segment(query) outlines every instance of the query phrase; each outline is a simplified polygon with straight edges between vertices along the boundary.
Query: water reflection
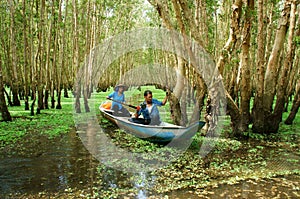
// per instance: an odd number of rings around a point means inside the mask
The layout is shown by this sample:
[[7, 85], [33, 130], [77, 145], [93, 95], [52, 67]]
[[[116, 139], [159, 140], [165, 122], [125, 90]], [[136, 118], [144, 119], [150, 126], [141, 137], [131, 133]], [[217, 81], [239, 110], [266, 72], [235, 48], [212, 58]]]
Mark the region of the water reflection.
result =
[[76, 135], [74, 131], [63, 137], [55, 142], [51, 141], [43, 143], [35, 150], [42, 150], [43, 152], [37, 155], [30, 155], [26, 154], [27, 158], [20, 155], [9, 157], [2, 155], [0, 158], [0, 196], [3, 195], [19, 193], [36, 193], [44, 191], [55, 192], [63, 190], [73, 186], [80, 186], [79, 182], [83, 182], [80, 184], [85, 184], [89, 182], [88, 174], [90, 169], [96, 170], [98, 162], [92, 158], [88, 151], [83, 147], [81, 142]]
[[153, 185], [154, 185], [155, 177], [156, 176], [152, 176], [144, 172], [139, 172], [141, 173], [135, 174], [134, 180], [135, 179], [133, 183], [134, 185], [138, 190], [138, 192], [136, 198], [139, 199], [146, 199], [149, 194], [147, 190], [150, 190]]
[[[85, 190], [90, 190], [92, 196], [104, 190], [123, 189], [130, 189], [137, 190], [135, 198], [142, 199], [147, 198], [149, 189], [154, 182], [155, 178], [147, 173], [142, 172], [133, 174], [127, 173], [104, 166], [88, 152], [74, 131], [57, 140], [43, 143], [41, 155], [36, 156], [24, 157], [20, 155], [11, 157], [5, 156], [3, 153], [0, 157], [0, 198], [5, 198], [10, 196], [10, 194], [28, 194], [37, 195], [41, 192], [51, 194], [63, 193], [70, 189]], [[93, 139], [88, 141], [93, 144]]]
[[[136, 194], [131, 194], [130, 198], [144, 199], [156, 193], [152, 192], [157, 179], [150, 173], [144, 172], [140, 172], [132, 174], [110, 168], [102, 164], [88, 152], [74, 131], [54, 141], [45, 141], [40, 143], [41, 146], [37, 147], [36, 150], [42, 150], [32, 155], [18, 155], [11, 157], [4, 154], [0, 154], [0, 198], [13, 198], [9, 194], [32, 194], [38, 197], [40, 192], [46, 192], [49, 196], [58, 193], [66, 193], [65, 190], [72, 189], [90, 191], [91, 196], [106, 190], [131, 189]], [[267, 196], [282, 197], [286, 195], [296, 198], [300, 195], [300, 180], [298, 175], [291, 179], [283, 177], [276, 178], [242, 181], [234, 185], [224, 185], [214, 188], [210, 188], [203, 190], [203, 197], [218, 198], [255, 198]], [[264, 154], [265, 159], [268, 167], [278, 171], [285, 170], [299, 169], [299, 164], [291, 164], [288, 160], [299, 160], [299, 151], [284, 151], [283, 155], [273, 154], [270, 149], [266, 149], [268, 154]], [[195, 198], [199, 197], [195, 190], [191, 192], [185, 190], [168, 192], [169, 198]], [[157, 196], [158, 199], [164, 196]], [[127, 198], [130, 196], [124, 194]], [[88, 141], [93, 143], [93, 140]], [[266, 170], [261, 171], [266, 173]], [[258, 170], [260, 168], [253, 168]]]

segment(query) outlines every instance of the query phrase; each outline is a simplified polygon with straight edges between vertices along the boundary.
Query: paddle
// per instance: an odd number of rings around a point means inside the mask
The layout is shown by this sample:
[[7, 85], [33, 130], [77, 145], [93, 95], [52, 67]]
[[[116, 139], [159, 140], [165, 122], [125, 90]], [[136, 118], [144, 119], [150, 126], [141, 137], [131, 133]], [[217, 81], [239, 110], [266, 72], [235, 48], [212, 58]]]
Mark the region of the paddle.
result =
[[137, 107], [132, 105], [128, 104], [115, 100], [111, 98], [106, 98], [112, 101], [116, 102], [129, 107], [132, 108], [137, 109]]

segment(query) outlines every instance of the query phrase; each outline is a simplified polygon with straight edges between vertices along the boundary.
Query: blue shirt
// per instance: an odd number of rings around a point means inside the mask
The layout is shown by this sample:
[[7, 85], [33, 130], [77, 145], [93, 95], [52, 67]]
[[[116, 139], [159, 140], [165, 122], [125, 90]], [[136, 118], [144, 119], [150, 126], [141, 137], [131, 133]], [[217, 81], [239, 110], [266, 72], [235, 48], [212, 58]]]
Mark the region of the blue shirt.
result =
[[[125, 101], [125, 96], [122, 92], [122, 95], [118, 95], [118, 92], [114, 91], [114, 92], [108, 95], [108, 97], [120, 102], [124, 103]], [[112, 104], [111, 108], [116, 105], [117, 105], [120, 111], [122, 109], [122, 105], [119, 103], [113, 101]]]
[[161, 106], [163, 105], [161, 101], [159, 101], [156, 99], [152, 99], [152, 108], [150, 112], [147, 106], [145, 100], [141, 105], [141, 107], [142, 107], [143, 104], [145, 108], [142, 108], [140, 110], [138, 113], [138, 115], [142, 114], [144, 119], [151, 119], [151, 124], [152, 122], [155, 123], [159, 123], [161, 122], [158, 108], [157, 107], [157, 106]]

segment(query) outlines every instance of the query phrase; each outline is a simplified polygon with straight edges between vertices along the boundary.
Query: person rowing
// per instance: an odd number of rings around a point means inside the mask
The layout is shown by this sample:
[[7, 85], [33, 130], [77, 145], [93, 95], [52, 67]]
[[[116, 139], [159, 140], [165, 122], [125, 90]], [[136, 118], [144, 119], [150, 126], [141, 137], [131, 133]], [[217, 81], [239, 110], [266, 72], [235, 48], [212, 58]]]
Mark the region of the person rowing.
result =
[[[136, 112], [135, 117], [132, 121], [136, 123], [146, 124], [155, 125], [159, 125], [161, 122], [159, 111], [157, 107], [159, 106], [163, 106], [166, 104], [168, 96], [166, 95], [164, 99], [161, 101], [158, 100], [153, 98], [151, 90], [146, 90], [144, 93], [144, 101], [141, 105], [137, 107], [137, 111]], [[143, 119], [139, 118], [140, 115], [144, 116], [143, 117]]]
[[114, 110], [113, 115], [118, 116], [126, 117], [130, 117], [131, 115], [129, 111], [121, 105], [123, 104], [121, 103], [125, 103], [125, 96], [124, 91], [125, 91], [127, 87], [125, 85], [121, 84], [115, 86], [114, 91], [105, 98], [112, 100], [111, 110]]

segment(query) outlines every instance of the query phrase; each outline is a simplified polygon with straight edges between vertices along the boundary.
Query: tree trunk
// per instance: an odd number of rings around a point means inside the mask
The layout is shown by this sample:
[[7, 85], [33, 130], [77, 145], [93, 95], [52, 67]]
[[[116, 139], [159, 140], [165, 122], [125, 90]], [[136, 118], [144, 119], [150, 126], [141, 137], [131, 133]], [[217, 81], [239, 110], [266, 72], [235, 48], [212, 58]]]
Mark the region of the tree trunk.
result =
[[169, 13], [168, 3], [163, 0], [148, 0], [150, 4], [152, 4], [156, 9], [158, 13], [158, 14], [162, 20], [163, 25], [167, 28], [169, 29], [173, 29], [171, 21], [171, 17]]
[[49, 109], [49, 103], [48, 105], [49, 97], [49, 90], [46, 90], [45, 88], [44, 101], [44, 107], [45, 109]]
[[[300, 61], [299, 56], [296, 56], [294, 63], [294, 66], [291, 71], [288, 80], [289, 78], [289, 83], [288, 83], [286, 96], [285, 107], [284, 112], [288, 112], [289, 108], [288, 110], [289, 103], [293, 101], [293, 99], [292, 97], [295, 91], [295, 86], [297, 82], [297, 74], [299, 74], [300, 73], [300, 69], [299, 62]], [[298, 30], [298, 34], [300, 32], [299, 28]], [[298, 22], [300, 19], [300, 18], [298, 18]], [[299, 22], [298, 24], [300, 24]]]
[[23, 0], [23, 16], [22, 16], [24, 20], [23, 23], [23, 31], [24, 47], [23, 51], [24, 57], [24, 65], [23, 69], [24, 73], [24, 87], [23, 85], [24, 92], [24, 96], [25, 110], [29, 110], [29, 81], [28, 83], [29, 76], [28, 78], [29, 72], [29, 66], [30, 58], [28, 50], [29, 50], [28, 41], [28, 36], [27, 31], [28, 27], [27, 20], [26, 10], [27, 8], [26, 4], [26, 0]]
[[68, 91], [66, 86], [64, 86], [64, 98], [69, 98]]
[[[241, 0], [235, 0], [232, 6], [232, 10], [230, 28], [230, 32], [229, 37], [226, 43], [221, 52], [221, 54], [218, 60], [217, 64], [217, 68], [218, 68], [221, 75], [223, 75], [224, 71], [225, 64], [229, 62], [233, 51], [234, 51], [236, 43], [238, 42], [238, 40], [240, 29], [240, 21], [243, 1]], [[231, 117], [231, 123], [233, 131], [233, 136], [240, 136], [241, 134], [245, 129], [241, 128], [242, 117], [238, 107], [234, 100], [226, 90], [227, 107], [227, 111], [228, 113]], [[238, 74], [234, 77], [233, 75], [232, 84], [234, 81], [235, 85], [230, 87], [232, 87], [232, 91], [233, 93], [237, 93], [238, 86], [234, 78], [239, 79]], [[238, 96], [236, 99], [239, 100]], [[247, 36], [244, 37], [247, 39]]]
[[1, 52], [0, 54], [0, 110], [2, 117], [3, 121], [12, 121], [12, 119], [7, 107], [4, 93], [4, 89], [2, 73], [2, 63]]
[[217, 64], [217, 68], [218, 68], [221, 75], [223, 76], [224, 68], [226, 63], [228, 63], [230, 56], [235, 48], [235, 45], [238, 39], [238, 37], [240, 29], [240, 21], [242, 5], [243, 4], [242, 0], [235, 0], [235, 1], [232, 6], [232, 10], [230, 30], [230, 34], [228, 39], [226, 43], [221, 52], [221, 54], [218, 60]]
[[228, 87], [227, 85], [226, 89], [229, 93], [231, 97], [234, 100], [232, 101], [236, 101], [238, 98], [238, 88], [237, 84], [238, 72], [238, 66], [239, 68], [238, 64], [234, 64], [234, 66], [232, 66], [232, 72], [230, 73], [229, 74], [230, 79], [228, 80], [229, 82]]
[[[73, 0], [72, 2], [73, 10], [73, 25], [74, 23], [73, 30], [73, 34], [74, 32], [73, 39], [74, 46], [73, 49], [73, 64], [75, 69], [78, 69], [79, 61], [79, 53], [78, 34], [78, 17], [77, 4], [77, 0]], [[81, 91], [81, 79], [82, 77], [80, 76], [82, 71], [78, 71], [81, 69], [75, 71], [76, 78], [75, 83], [74, 93], [75, 101], [75, 109], [76, 113], [81, 113], [80, 103]]]
[[[202, 34], [198, 34], [201, 36], [201, 40], [202, 40], [205, 47], [209, 46], [208, 31], [209, 28], [208, 27], [207, 18], [208, 20], [206, 5], [206, 1], [204, 0], [197, 0], [199, 1], [195, 1], [194, 22], [195, 20], [195, 31], [199, 33], [204, 33]], [[218, 42], [218, 38], [216, 34], [215, 36], [215, 44], [219, 43]], [[216, 22], [216, 28], [218, 24]], [[216, 45], [215, 46], [216, 48]]]
[[[57, 26], [57, 33], [56, 33], [58, 37], [57, 39], [57, 43], [60, 41], [58, 40], [62, 40], [62, 44], [57, 46], [61, 46], [61, 48], [59, 48], [58, 63], [60, 64], [56, 64], [56, 79], [57, 87], [56, 85], [57, 93], [57, 102], [56, 109], [62, 109], [61, 101], [62, 79], [62, 69], [63, 71], [65, 61], [64, 60], [64, 30], [59, 27], [61, 26]], [[61, 24], [62, 18], [62, 0], [60, 0], [59, 3], [59, 9], [58, 20], [58, 24]], [[58, 39], [59, 38], [61, 39]]]
[[[181, 15], [183, 20], [184, 21], [188, 23], [188, 27], [193, 38], [201, 45], [205, 48], [207, 46], [203, 40], [203, 39], [207, 40], [207, 38], [202, 38], [199, 36], [204, 35], [208, 35], [208, 32], [202, 32], [202, 34], [199, 34], [198, 29], [198, 28], [200, 24], [196, 24], [193, 16], [194, 16], [189, 5], [188, 1], [182, 0], [178, 0], [177, 3], [179, 3], [180, 7], [181, 7], [182, 13]], [[205, 28], [206, 24], [205, 25], [201, 28]], [[205, 18], [206, 14], [202, 17]], [[175, 5], [174, 2], [173, 5]]]
[[39, 62], [37, 67], [38, 71], [38, 80], [37, 91], [38, 97], [37, 110], [37, 114], [39, 114], [42, 112], [40, 111], [44, 109], [44, 85], [44, 73], [43, 75], [45, 63], [44, 60], [44, 54], [45, 48], [44, 50], [45, 40], [44, 36], [45, 16], [45, 0], [42, 0], [41, 2], [40, 13], [40, 24], [39, 22], [40, 29], [38, 35], [39, 45], [38, 49], [39, 53]]
[[62, 109], [61, 102], [61, 88], [59, 88], [61, 87], [57, 88], [57, 102], [56, 109]]
[[195, 96], [196, 101], [195, 108], [192, 114], [192, 116], [190, 122], [191, 123], [198, 121], [200, 117], [201, 111], [204, 105], [204, 100], [207, 93], [207, 87], [204, 82], [203, 79], [201, 79], [200, 75], [196, 75], [194, 78], [197, 83], [196, 82], [195, 87], [194, 85], [196, 91], [194, 92], [196, 93]]
[[34, 116], [34, 109], [36, 98], [36, 93], [35, 86], [32, 87], [32, 92], [33, 100], [31, 104], [31, 110], [30, 108], [31, 114], [29, 115]]
[[[64, 70], [64, 73], [69, 73], [68, 68], [67, 66], [66, 68], [66, 59], [65, 61], [66, 49], [67, 45], [65, 44], [67, 43], [66, 34], [65, 34], [67, 31], [66, 24], [64, 23], [63, 31], [62, 36], [62, 70]], [[65, 75], [66, 79], [64, 80], [67, 82], [63, 83], [61, 84], [63, 84], [64, 92], [64, 97], [67, 98], [68, 98], [68, 93], [66, 84], [68, 81], [67, 75]], [[65, 8], [64, 18], [67, 18], [68, 14], [68, 7]], [[68, 0], [66, 0], [65, 3], [68, 4]], [[61, 78], [62, 80], [62, 77]]]
[[259, 133], [270, 133], [272, 128], [273, 123], [272, 122], [272, 113], [273, 109], [272, 109], [274, 97], [276, 92], [276, 86], [279, 74], [279, 58], [283, 48], [286, 35], [289, 23], [290, 5], [290, 1], [287, 0], [282, 11], [280, 20], [279, 21], [279, 26], [277, 30], [272, 51], [268, 61], [265, 75], [264, 88], [263, 100], [264, 104], [264, 110], [259, 114], [263, 114], [264, 122], [263, 126], [255, 125], [252, 132]]
[[[26, 78], [26, 74], [29, 74], [28, 80], [27, 91], [27, 97], [26, 102], [27, 100], [28, 104], [25, 103], [25, 110], [27, 107], [29, 111], [30, 110], [29, 101], [29, 96], [33, 99], [33, 90], [31, 90], [35, 85], [34, 81], [35, 75], [35, 66], [36, 68], [35, 56], [33, 56], [34, 48], [34, 37], [27, 38], [29, 39], [28, 52], [28, 61], [29, 61], [28, 65], [28, 69], [25, 75]], [[34, 30], [35, 31], [32, 27], [34, 27], [34, 20], [32, 16], [34, 15], [33, 13], [35, 1], [31, 1], [30, 8], [28, 32], [29, 35], [33, 35]], [[33, 113], [34, 115], [34, 112]]]
[[12, 103], [10, 95], [8, 94], [4, 87], [3, 86], [3, 91], [6, 96], [7, 100], [8, 100], [8, 104], [9, 106], [13, 106], [13, 103]]
[[271, 1], [271, 2], [266, 3], [265, 2], [264, 7], [266, 11], [265, 13], [266, 13], [265, 17], [262, 19], [267, 19], [267, 21], [266, 34], [264, 35], [265, 43], [265, 62], [267, 63], [271, 53], [272, 49], [273, 40], [274, 36], [274, 30], [276, 30], [276, 23], [274, 23], [274, 18], [276, 18], [276, 12], [274, 11], [276, 8], [276, 3], [275, 1]]
[[234, 137], [236, 137], [240, 136], [243, 130], [244, 129], [240, 129], [241, 114], [240, 113], [239, 109], [232, 98], [231, 97], [227, 91], [226, 94], [227, 103], [227, 107], [228, 115], [229, 113], [231, 119], [232, 133]]
[[289, 115], [285, 121], [284, 123], [288, 125], [291, 125], [293, 123], [293, 119], [294, 120], [299, 109], [300, 103], [300, 80], [299, 78], [296, 86], [296, 92], [294, 96], [293, 104]]
[[171, 117], [174, 123], [174, 124], [179, 125], [181, 125], [181, 112], [179, 99], [178, 99], [173, 93], [168, 96], [168, 97], [170, 108], [171, 113]]
[[44, 107], [43, 98], [44, 100], [43, 86], [37, 86], [37, 90], [38, 100], [37, 112], [35, 113], [40, 114], [41, 114], [41, 110], [45, 109], [44, 108]]
[[265, 49], [264, 42], [265, 38], [264, 19], [264, 1], [262, 0], [258, 0], [258, 14], [257, 18], [258, 22], [257, 45], [258, 45], [257, 49], [257, 53], [256, 82], [256, 94], [254, 100], [253, 111], [252, 109], [253, 124], [252, 128], [253, 132], [259, 132], [261, 128], [262, 130], [264, 127], [264, 114], [262, 114], [264, 110], [263, 106], [264, 102], [263, 94], [264, 92], [264, 88], [265, 60], [265, 56], [264, 58], [265, 53]]
[[288, 39], [287, 53], [286, 53], [283, 66], [283, 71], [282, 69], [280, 79], [277, 90], [276, 103], [273, 114], [272, 115], [272, 125], [268, 126], [269, 127], [269, 131], [272, 132], [277, 133], [279, 128], [279, 125], [282, 120], [282, 115], [284, 111], [284, 107], [286, 98], [286, 94], [288, 83], [288, 79], [293, 63], [296, 48], [293, 40], [294, 38], [294, 33], [296, 21], [296, 15], [295, 17], [296, 9], [296, 2], [292, 0], [290, 16], [290, 21]]
[[[53, 48], [52, 33], [53, 35], [53, 27], [55, 27], [55, 21], [56, 23], [55, 16], [55, 3], [52, 3], [51, 8], [51, 17], [49, 18], [50, 22], [47, 22], [50, 24], [47, 41], [46, 61], [45, 66], [46, 75], [45, 80], [46, 80], [45, 84], [45, 88], [44, 105], [45, 109], [49, 109], [49, 104], [48, 106], [49, 100], [49, 92], [51, 96], [51, 85], [53, 80], [52, 79], [53, 74], [52, 73], [53, 69], [52, 71], [50, 60], [51, 52], [51, 48]], [[67, 1], [66, 4], [67, 5]], [[67, 10], [67, 6], [66, 7]], [[52, 65], [53, 67], [53, 64]]]
[[51, 108], [54, 109], [55, 107], [55, 95], [54, 84], [52, 80], [51, 83], [50, 91], [51, 101]]
[[248, 0], [247, 7], [246, 18], [244, 24], [243, 33], [242, 38], [243, 38], [242, 42], [241, 65], [241, 86], [240, 90], [241, 94], [241, 105], [240, 109], [241, 115], [241, 128], [243, 132], [247, 131], [250, 120], [250, 109], [251, 87], [251, 80], [250, 82], [251, 76], [250, 72], [249, 53], [250, 41], [252, 21], [252, 14], [254, 7], [254, 0]]
[[[265, 77], [264, 88], [264, 107], [265, 111], [262, 113], [265, 114], [265, 122], [266, 120], [270, 115], [272, 111], [272, 107], [275, 94], [277, 81], [279, 72], [278, 66], [280, 54], [282, 51], [287, 31], [288, 30], [290, 10], [290, 4], [289, 0], [287, 0], [285, 3], [284, 9], [282, 10], [281, 19], [279, 23], [279, 27], [277, 30], [273, 47], [267, 66]], [[261, 133], [265, 131], [265, 129], [261, 129]], [[268, 129], [267, 127], [266, 125], [266, 129]]]
[[12, 77], [11, 81], [12, 81], [11, 85], [11, 89], [13, 97], [13, 105], [16, 106], [20, 106], [21, 104], [19, 98], [18, 99], [19, 81], [17, 71], [18, 71], [17, 66], [17, 56], [16, 41], [17, 41], [15, 37], [15, 20], [14, 22], [15, 16], [15, 8], [14, 1], [10, 0], [9, 2], [10, 6], [9, 5], [10, 11], [10, 33], [11, 51]]

